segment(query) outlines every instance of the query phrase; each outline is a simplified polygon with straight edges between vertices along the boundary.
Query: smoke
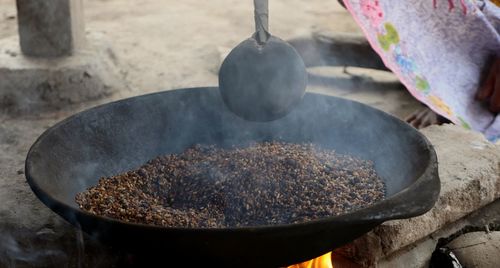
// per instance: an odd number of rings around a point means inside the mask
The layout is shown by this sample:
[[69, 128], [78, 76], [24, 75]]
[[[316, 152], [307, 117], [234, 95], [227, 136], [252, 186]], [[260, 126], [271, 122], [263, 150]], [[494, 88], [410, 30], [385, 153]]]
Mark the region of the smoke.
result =
[[79, 229], [76, 229], [61, 220], [57, 220], [53, 225], [46, 225], [37, 231], [32, 229], [34, 227], [4, 226], [0, 227], [0, 267], [4, 268], [37, 267], [71, 267], [75, 268], [84, 267], [111, 267], [119, 262], [121, 257], [120, 253], [107, 246], [103, 245], [93, 238], [88, 236]]
[[43, 230], [36, 233], [34, 237], [30, 236], [28, 232], [24, 233], [17, 231], [15, 233], [4, 231], [0, 232], [1, 239], [0, 240], [0, 267], [48, 267], [53, 265], [56, 263], [60, 263], [66, 261], [67, 257], [65, 253], [61, 249], [51, 248], [46, 245], [36, 243], [40, 241], [41, 237], [48, 236], [53, 236], [53, 231]]

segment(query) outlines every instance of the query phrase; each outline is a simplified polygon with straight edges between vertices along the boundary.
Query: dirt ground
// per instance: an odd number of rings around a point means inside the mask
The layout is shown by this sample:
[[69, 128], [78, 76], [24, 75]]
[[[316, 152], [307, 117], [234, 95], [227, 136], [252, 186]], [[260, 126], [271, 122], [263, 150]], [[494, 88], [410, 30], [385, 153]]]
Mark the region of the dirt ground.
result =
[[[209, 1], [189, 0], [178, 1], [138, 0], [129, 1], [111, 0], [84, 0], [85, 24], [88, 35], [102, 33], [112, 46], [129, 85], [133, 88], [152, 90], [208, 85], [215, 85], [219, 61], [219, 51], [231, 48], [250, 36], [253, 30], [253, 1], [229, 0], [213, 0]], [[274, 34], [286, 39], [308, 33], [315, 28], [322, 27], [347, 31], [358, 31], [348, 14], [333, 0], [316, 0], [310, 1], [283, 0], [270, 2], [271, 15], [270, 28]], [[0, 0], [0, 38], [16, 34], [17, 28], [15, 17], [15, 0]]]

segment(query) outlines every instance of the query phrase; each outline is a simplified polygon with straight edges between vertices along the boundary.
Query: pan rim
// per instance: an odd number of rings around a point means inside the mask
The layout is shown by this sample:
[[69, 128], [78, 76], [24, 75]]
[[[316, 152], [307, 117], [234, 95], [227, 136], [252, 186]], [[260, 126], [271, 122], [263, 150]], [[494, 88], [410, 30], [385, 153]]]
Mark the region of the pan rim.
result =
[[[91, 107], [68, 117], [57, 123], [42, 133], [29, 149], [25, 163], [25, 177], [32, 190], [40, 201], [61, 217], [75, 225], [79, 224], [77, 217], [84, 216], [102, 222], [102, 221], [129, 227], [159, 231], [194, 232], [214, 233], [223, 232], [248, 232], [253, 233], [258, 232], [301, 228], [324, 224], [346, 224], [381, 223], [389, 220], [407, 218], [422, 215], [433, 207], [437, 200], [440, 190], [440, 182], [438, 174], [436, 152], [428, 139], [421, 133], [394, 116], [359, 102], [338, 97], [328, 96], [350, 102], [356, 105], [360, 105], [374, 112], [383, 114], [392, 120], [396, 120], [404, 123], [404, 127], [416, 132], [423, 144], [425, 151], [429, 156], [429, 162], [422, 174], [409, 185], [393, 195], [366, 207], [342, 214], [298, 223], [291, 223], [271, 225], [208, 228], [170, 227], [128, 222], [109, 217], [92, 214], [68, 204], [50, 195], [38, 185], [36, 177], [31, 173], [31, 159], [37, 147], [46, 136], [65, 124], [91, 111], [97, 111], [109, 106], [158, 95], [183, 91], [218, 90], [218, 87], [192, 87], [161, 91], [123, 99]], [[434, 188], [433, 194], [424, 192], [420, 194], [420, 199], [429, 200], [425, 206], [408, 206], [404, 204], [408, 199], [403, 197], [422, 188]], [[379, 209], [390, 204], [407, 208], [406, 212], [392, 213], [386, 209]], [[62, 215], [62, 209], [70, 212], [76, 216], [70, 219]], [[372, 213], [366, 213], [378, 209], [382, 212], [374, 217]], [[309, 92], [305, 95], [315, 95], [324, 96], [324, 94]], [[425, 193], [427, 198], [421, 198]]]

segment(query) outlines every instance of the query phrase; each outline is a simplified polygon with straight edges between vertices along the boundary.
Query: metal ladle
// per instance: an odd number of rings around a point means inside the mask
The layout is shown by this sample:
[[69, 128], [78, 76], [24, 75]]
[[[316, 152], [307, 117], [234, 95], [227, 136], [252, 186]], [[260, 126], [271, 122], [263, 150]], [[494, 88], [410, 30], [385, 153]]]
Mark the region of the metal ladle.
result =
[[305, 65], [302, 59], [294, 48], [284, 41], [270, 34], [268, 30], [268, 0], [254, 0], [256, 33], [250, 38], [241, 43], [231, 51], [224, 61], [219, 72], [219, 89], [226, 106], [233, 112], [244, 119], [252, 121], [271, 121], [282, 117], [289, 113], [300, 101], [304, 95], [307, 83], [307, 74]]

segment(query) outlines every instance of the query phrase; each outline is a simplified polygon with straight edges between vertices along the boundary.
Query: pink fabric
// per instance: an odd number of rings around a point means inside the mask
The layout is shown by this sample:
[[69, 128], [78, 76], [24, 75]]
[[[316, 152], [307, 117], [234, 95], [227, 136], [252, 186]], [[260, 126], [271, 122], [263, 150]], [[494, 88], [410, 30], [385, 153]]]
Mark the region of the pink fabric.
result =
[[481, 73], [492, 58], [500, 56], [500, 37], [497, 31], [500, 27], [500, 9], [490, 1], [470, 0], [423, 0], [419, 1], [407, 0], [344, 0], [345, 5], [361, 28], [373, 48], [381, 57], [387, 67], [394, 72], [413, 96], [441, 115], [466, 128], [482, 132], [491, 140], [500, 139], [500, 116], [491, 113], [480, 103], [474, 97], [481, 82]]

